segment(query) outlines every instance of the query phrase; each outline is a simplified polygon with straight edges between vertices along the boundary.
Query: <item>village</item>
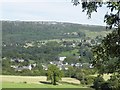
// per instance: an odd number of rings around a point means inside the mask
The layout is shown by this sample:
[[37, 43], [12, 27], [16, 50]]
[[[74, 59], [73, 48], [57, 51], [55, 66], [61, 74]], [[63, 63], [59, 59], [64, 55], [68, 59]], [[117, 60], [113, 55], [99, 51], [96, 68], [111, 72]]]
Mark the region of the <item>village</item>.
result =
[[[72, 63], [70, 63], [66, 62], [66, 60], [67, 56], [57, 56], [57, 60], [51, 61], [49, 61], [49, 63], [42, 63], [42, 66], [43, 70], [48, 70], [48, 68], [49, 64], [51, 64], [55, 65], [61, 70], [68, 70], [68, 69], [70, 66], [78, 68], [84, 68], [82, 67], [89, 68], [93, 68], [92, 64], [91, 64], [88, 62], [74, 62], [74, 59]], [[81, 39], [77, 40], [69, 41], [65, 39], [60, 39], [62, 40], [58, 41], [55, 40], [59, 45], [60, 43], [60, 46], [65, 47], [70, 47], [75, 48], [79, 46], [82, 47], [82, 46], [90, 48], [95, 45], [99, 45], [100, 43], [100, 41], [102, 37], [100, 36], [99, 36], [94, 39], [92, 39], [88, 37]], [[26, 60], [22, 58], [11, 58], [10, 61], [14, 63], [15, 62], [16, 62], [19, 64], [12, 64], [10, 67], [14, 69], [16, 71], [31, 70], [36, 67], [37, 67], [37, 63], [36, 62], [32, 63], [29, 63], [29, 60]], [[39, 48], [42, 46], [40, 45], [44, 45], [44, 46], [49, 42], [54, 42], [54, 39], [53, 41], [39, 41], [38, 43], [38, 40], [35, 44], [35, 42], [26, 42], [26, 44], [22, 46], [20, 46], [25, 48], [26, 48], [26, 49], [30, 47], [34, 47], [35, 45]], [[78, 59], [82, 58], [80, 57], [82, 56], [77, 56]], [[26, 65], [22, 64], [19, 63], [25, 63], [23, 62], [26, 62]], [[4, 45], [3, 43], [3, 47], [6, 47], [5, 43]], [[18, 46], [19, 46], [19, 44], [15, 44]], [[82, 50], [82, 54], [84, 53]], [[73, 33], [76, 34], [76, 32]], [[11, 45], [13, 45], [12, 43]]]
[[52, 88], [50, 89], [59, 88], [64, 89], [70, 88], [93, 90], [120, 90], [120, 29], [120, 0], [59, 0], [39, 0], [39, 2], [35, 0], [30, 0], [30, 2], [26, 2], [22, 0], [18, 0], [17, 2], [13, 2], [16, 0], [9, 1], [5, 0], [5, 1], [1, 2], [2, 4], [3, 17], [1, 17], [1, 47], [1, 76], [0, 74], [1, 80], [1, 88], [4, 89], [8, 88], [15, 89], [19, 88], [24, 89], [24, 88], [28, 89], [33, 88], [42, 89], [46, 88], [47, 89]]
[[[86, 63], [73, 63], [69, 64], [68, 62], [63, 63], [63, 61], [67, 58], [65, 57], [59, 57], [59, 60], [57, 61], [50, 61], [49, 64], [43, 64], [42, 65], [43, 70], [48, 70], [48, 65], [50, 64], [55, 65], [60, 69], [58, 70], [68, 70], [69, 65], [70, 66], [80, 68], [86, 67], [87, 68], [93, 68], [92, 64]], [[11, 65], [11, 69], [12, 68], [16, 71], [29, 70], [31, 70], [37, 66], [37, 64], [35, 63], [33, 64], [29, 64], [26, 66], [22, 65], [24, 66], [20, 65], [22, 66], [16, 65]], [[25, 62], [25, 60], [23, 59], [16, 58], [18, 59], [12, 59], [9, 61], [14, 62], [21, 63]]]
[[[62, 47], [70, 47], [75, 48], [79, 46], [80, 47], [85, 47], [83, 48], [87, 47], [90, 48], [95, 45], [99, 45], [101, 42], [102, 36], [97, 36], [97, 37], [93, 39], [89, 37], [82, 38], [74, 40], [60, 39], [61, 40], [53, 39], [52, 41], [50, 40], [45, 40], [33, 42], [27, 42], [26, 40], [25, 44], [21, 45], [22, 44], [15, 44], [16, 45], [15, 46], [20, 47], [19, 46], [27, 49], [28, 48], [34, 47], [36, 46], [38, 48], [42, 47], [40, 46], [45, 46], [49, 43], [51, 42], [51, 43], [55, 42], [59, 44]], [[55, 65], [61, 70], [68, 70], [68, 69], [70, 66], [78, 68], [82, 68], [84, 67], [89, 68], [93, 68], [92, 64], [91, 64], [88, 62], [74, 62], [74, 59], [72, 63], [66, 62], [66, 60], [67, 56], [57, 56], [57, 60], [51, 61], [49, 61], [49, 63], [41, 63], [42, 65], [43, 70], [48, 70], [48, 68], [49, 64], [51, 64]], [[11, 64], [11, 66], [10, 67], [14, 69], [16, 71], [31, 70], [36, 67], [37, 67], [37, 63], [36, 62], [32, 63], [29, 63], [29, 60], [25, 60], [24, 58], [12, 58], [11, 57], [10, 62], [15, 63], [13, 62], [17, 62], [17, 64]], [[78, 35], [78, 33], [76, 32], [69, 33], [69, 32], [67, 33], [62, 34], [65, 35]], [[3, 47], [7, 47], [6, 44], [3, 43]], [[81, 57], [81, 55], [78, 55], [77, 58], [80, 59]], [[82, 52], [79, 53], [82, 54], [80, 53], [84, 54], [85, 52], [86, 51], [82, 51]], [[14, 46], [14, 45], [14, 44], [11, 43], [10, 46]], [[23, 63], [26, 62], [26, 65], [20, 63]]]
[[[56, 65], [59, 69], [60, 70], [68, 70], [68, 69], [70, 66], [80, 68], [86, 67], [87, 68], [93, 68], [92, 64], [86, 63], [73, 63], [69, 64], [68, 62], [63, 63], [63, 61], [67, 58], [65, 57], [59, 57], [59, 60], [58, 61], [54, 61], [52, 62], [51, 60], [50, 64]], [[42, 65], [42, 66], [44, 70], [48, 70], [48, 65]]]

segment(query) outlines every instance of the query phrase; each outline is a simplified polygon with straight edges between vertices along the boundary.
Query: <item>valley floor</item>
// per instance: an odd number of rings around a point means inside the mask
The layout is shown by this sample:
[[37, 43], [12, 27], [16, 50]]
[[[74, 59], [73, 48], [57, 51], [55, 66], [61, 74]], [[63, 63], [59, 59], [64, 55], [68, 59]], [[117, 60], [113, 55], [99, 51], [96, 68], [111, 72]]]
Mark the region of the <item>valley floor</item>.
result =
[[62, 78], [61, 82], [63, 83], [58, 83], [60, 84], [55, 86], [50, 84], [45, 84], [41, 82], [46, 82], [46, 77], [44, 76], [17, 76], [5, 75], [1, 75], [0, 78], [2, 78], [2, 88], [88, 88], [83, 86], [81, 86], [79, 81], [73, 78], [69, 78], [65, 77], [67, 78]]
[[[22, 76], [6, 75], [0, 75], [0, 79], [2, 79], [2, 88], [89, 88], [86, 86], [84, 86], [80, 84], [80, 81], [74, 78], [65, 77], [63, 78], [62, 79], [59, 84], [55, 86], [48, 83], [50, 82], [46, 81], [47, 79], [47, 77], [45, 76]], [[111, 74], [107, 75], [108, 74], [104, 74], [103, 78], [106, 80], [110, 78]], [[92, 75], [96, 77], [98, 75], [96, 74], [97, 75]], [[92, 90], [94, 89], [90, 89], [90, 88], [87, 90]]]

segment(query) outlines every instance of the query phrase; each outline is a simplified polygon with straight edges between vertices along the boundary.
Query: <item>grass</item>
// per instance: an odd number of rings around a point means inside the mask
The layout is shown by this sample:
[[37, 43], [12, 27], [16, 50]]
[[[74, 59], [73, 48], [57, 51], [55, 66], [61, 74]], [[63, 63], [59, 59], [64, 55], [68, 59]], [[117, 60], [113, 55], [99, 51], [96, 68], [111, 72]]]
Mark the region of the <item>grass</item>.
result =
[[[46, 77], [44, 76], [17, 76], [5, 75], [1, 75], [0, 78], [2, 78], [2, 88], [88, 88], [86, 87], [82, 87], [84, 86], [80, 85], [80, 81], [73, 78], [68, 78], [66, 77], [62, 78], [62, 80], [60, 84], [55, 86], [53, 85], [41, 83], [39, 82], [43, 81], [41, 82], [46, 82]], [[106, 80], [108, 80], [110, 78], [111, 74], [107, 75], [109, 74], [104, 74], [103, 78]], [[96, 78], [97, 74], [91, 76], [95, 76]]]
[[10, 82], [17, 83], [26, 82], [30, 84], [33, 83], [35, 84], [39, 84], [40, 81], [46, 81], [46, 77], [44, 76], [17, 76], [5, 75], [0, 76], [2, 77], [2, 82]]
[[78, 85], [76, 84], [80, 84], [80, 81], [72, 78], [70, 78], [64, 77], [66, 78], [62, 78], [62, 82], [75, 84]]
[[24, 83], [20, 83], [8, 82], [3, 82], [2, 84], [2, 88], [86, 88], [79, 85], [63, 84], [57, 85], [53, 86], [55, 85], [43, 84], [35, 84], [31, 83], [31, 84]]
[[[66, 77], [62, 78], [61, 84], [60, 82], [59, 85], [54, 86], [54, 85], [42, 83], [40, 82], [46, 82], [46, 77], [44, 76], [18, 76], [4, 75], [0, 75], [0, 78], [2, 78], [2, 88], [88, 88], [85, 86], [80, 85], [80, 81], [76, 79], [72, 78], [68, 78]], [[109, 74], [104, 74], [103, 78], [106, 80], [108, 80], [110, 78], [111, 74], [107, 75]], [[91, 76], [95, 76], [96, 78], [97, 74]], [[93, 89], [89, 89], [87, 90], [91, 90]]]
[[79, 50], [75, 49], [74, 50], [63, 52], [58, 55], [61, 56], [72, 56], [74, 54], [79, 55], [78, 52], [78, 51]]
[[96, 38], [94, 37], [101, 35], [104, 37], [109, 33], [111, 33], [111, 31], [106, 31], [96, 32], [98, 31], [94, 32], [86, 30], [84, 30], [84, 31], [86, 35], [87, 36], [92, 38]]
[[[42, 82], [46, 82], [47, 78], [46, 76], [15, 76], [7, 75], [4, 75], [0, 76], [1, 78], [2, 76], [2, 82], [10, 82], [17, 83], [26, 82], [30, 84], [32, 83], [36, 84], [40, 84], [41, 80]], [[62, 82], [72, 83], [79, 84], [80, 84], [79, 80], [78, 80], [74, 78], [64, 77], [66, 78], [62, 78]]]
[[[80, 81], [76, 79], [72, 78], [68, 78], [66, 77], [62, 78], [61, 84], [60, 82], [59, 85], [53, 86], [55, 85], [40, 83], [42, 82], [46, 82], [46, 77], [44, 76], [18, 76], [4, 75], [0, 75], [0, 78], [2, 78], [2, 88], [88, 88], [85, 86], [80, 85]], [[108, 80], [110, 78], [111, 74], [107, 75], [109, 74], [104, 74], [103, 78], [106, 80]], [[91, 76], [95, 76], [96, 78], [97, 74]], [[87, 89], [90, 90], [92, 89]]]
[[55, 85], [40, 83], [42, 82], [46, 82], [46, 77], [44, 76], [17, 76], [5, 75], [1, 75], [0, 77], [2, 77], [2, 88], [87, 88], [82, 86], [81, 87], [79, 80], [73, 79], [75, 78], [62, 78], [62, 82], [67, 82], [65, 83], [59, 83], [59, 85], [53, 86]]
[[[110, 76], [113, 74], [104, 74], [103, 77], [106, 82], [109, 78], [110, 80]], [[93, 76], [97, 77], [98, 74], [94, 74], [96, 75], [91, 75], [89, 76]]]

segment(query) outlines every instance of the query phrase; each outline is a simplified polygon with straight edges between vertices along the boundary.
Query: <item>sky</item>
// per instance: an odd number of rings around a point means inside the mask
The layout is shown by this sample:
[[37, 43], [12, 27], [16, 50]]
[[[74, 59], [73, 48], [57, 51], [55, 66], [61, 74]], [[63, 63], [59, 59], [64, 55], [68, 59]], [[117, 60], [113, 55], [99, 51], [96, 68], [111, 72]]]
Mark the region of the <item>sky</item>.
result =
[[88, 17], [85, 12], [82, 12], [81, 4], [77, 6], [73, 6], [73, 3], [72, 5], [71, 0], [3, 0], [1, 1], [0, 2], [1, 11], [0, 14], [0, 20], [9, 20], [13, 21], [17, 20], [24, 21], [51, 21], [64, 22], [77, 23], [81, 24], [98, 25], [105, 25], [104, 20], [104, 16], [108, 10], [104, 5], [102, 8], [99, 8], [97, 14], [96, 12], [92, 13], [92, 18], [90, 19], [88, 19]]

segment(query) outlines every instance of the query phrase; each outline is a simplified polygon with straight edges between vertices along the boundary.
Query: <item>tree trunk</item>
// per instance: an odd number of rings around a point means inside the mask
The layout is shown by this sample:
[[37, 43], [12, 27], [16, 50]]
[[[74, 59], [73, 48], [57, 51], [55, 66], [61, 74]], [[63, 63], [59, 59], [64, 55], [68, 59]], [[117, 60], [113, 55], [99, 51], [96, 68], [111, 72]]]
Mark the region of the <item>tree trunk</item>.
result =
[[53, 77], [53, 85], [56, 85], [56, 74], [54, 72]]

